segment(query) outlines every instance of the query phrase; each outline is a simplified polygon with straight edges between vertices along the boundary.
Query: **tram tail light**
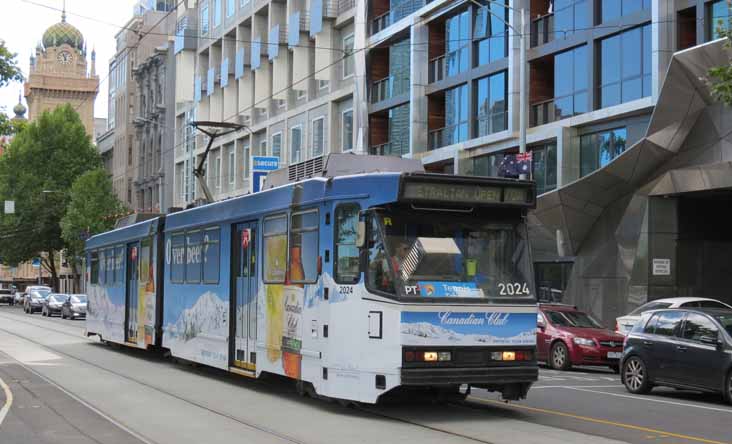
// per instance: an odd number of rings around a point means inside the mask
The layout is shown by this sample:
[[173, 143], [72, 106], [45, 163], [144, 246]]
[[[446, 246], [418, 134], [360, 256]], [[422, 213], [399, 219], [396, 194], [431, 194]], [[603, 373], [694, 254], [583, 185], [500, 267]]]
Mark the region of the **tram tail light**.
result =
[[494, 361], [529, 361], [533, 359], [533, 353], [530, 351], [497, 351], [491, 353], [491, 359]]
[[407, 351], [406, 353], [405, 351], [405, 361], [408, 362], [412, 362], [416, 360], [416, 356], [415, 352], [411, 351]]
[[436, 352], [424, 352], [423, 355], [423, 360], [426, 362], [433, 362], [438, 361], [438, 353]]

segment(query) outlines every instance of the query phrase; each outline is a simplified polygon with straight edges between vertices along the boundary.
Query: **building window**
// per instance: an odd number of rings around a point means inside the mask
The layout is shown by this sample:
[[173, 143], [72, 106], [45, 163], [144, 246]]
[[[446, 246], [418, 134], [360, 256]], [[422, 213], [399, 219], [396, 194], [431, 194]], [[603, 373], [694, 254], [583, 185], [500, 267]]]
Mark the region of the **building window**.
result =
[[728, 31], [730, 28], [731, 12], [727, 0], [717, 0], [706, 5], [706, 36], [708, 41], [715, 40], [722, 37], [722, 33]]
[[537, 190], [537, 194], [542, 194], [555, 189], [557, 185], [557, 150], [555, 142], [545, 145], [532, 148], [532, 179], [536, 182]]
[[337, 207], [335, 213], [335, 282], [342, 284], [354, 284], [358, 282], [360, 277], [359, 266], [359, 249], [357, 245], [359, 215], [360, 207], [355, 204], [344, 204]]
[[507, 129], [507, 76], [505, 71], [477, 80], [477, 136], [480, 137], [484, 136]]
[[508, 2], [506, 0], [503, 5], [497, 2], [491, 3], [490, 6], [485, 6], [477, 9], [474, 23], [475, 57], [478, 65], [482, 65], [507, 57], [508, 41], [507, 25], [509, 18], [509, 9], [505, 6]]
[[344, 56], [343, 65], [343, 79], [349, 78], [353, 76], [354, 72], [354, 58], [353, 54], [354, 48], [354, 35], [350, 34], [343, 39], [343, 58]]
[[303, 161], [302, 150], [302, 126], [298, 125], [290, 129], [290, 163], [297, 163]]
[[240, 6], [242, 7], [246, 5], [251, 1], [249, 0], [240, 0]]
[[312, 125], [312, 157], [316, 157], [321, 156], [324, 152], [324, 147], [325, 143], [324, 136], [324, 125], [325, 119], [323, 117], [313, 120]]
[[568, 285], [573, 265], [573, 262], [549, 262], [547, 263], [535, 263], [534, 268], [536, 277], [537, 297], [539, 302], [550, 303], [559, 303], [563, 302], [563, 295]]
[[234, 185], [236, 177], [236, 153], [233, 145], [228, 148], [228, 181], [230, 185]]
[[627, 132], [626, 128], [618, 128], [616, 129], [584, 135], [580, 136], [580, 152], [581, 176], [587, 175], [598, 169], [604, 167], [626, 150]]
[[[279, 158], [277, 159], [281, 158], [282, 137], [282, 133], [276, 133], [272, 135], [272, 156]], [[265, 150], [266, 152], [266, 148], [265, 146]]]
[[235, 0], [226, 0], [227, 4], [226, 16], [227, 18], [232, 17], [235, 13], [236, 7]]
[[603, 40], [600, 47], [601, 55], [600, 85], [599, 90], [601, 108], [607, 107], [646, 97], [651, 95], [651, 24], [630, 30]]
[[499, 168], [504, 157], [504, 153], [494, 153], [492, 154], [470, 158], [465, 161], [467, 175], [489, 177], [499, 177]]
[[318, 273], [318, 240], [319, 216], [317, 210], [310, 210], [292, 214], [291, 222], [290, 243], [290, 281], [294, 283], [313, 283], [317, 281]]
[[342, 117], [342, 152], [352, 151], [353, 147], [353, 109], [348, 109], [343, 112]]
[[[591, 25], [589, 10], [589, 6], [590, 0], [554, 0], [553, 4], [554, 16], [554, 29], [555, 33], [558, 38], [564, 38], [573, 34], [576, 30], [580, 31], [590, 29]], [[635, 2], [640, 0], [631, 0]]]
[[554, 62], [554, 97], [556, 118], [561, 119], [587, 112], [588, 108], [588, 73], [587, 46], [581, 46], [556, 55]]
[[249, 177], [250, 153], [250, 148], [247, 142], [243, 144], [242, 151], [242, 160], [243, 158], [242, 167], [242, 183], [246, 184], [246, 182]]
[[318, 86], [320, 90], [322, 90], [327, 89], [329, 85], [329, 81], [327, 80], [318, 80]]
[[651, 11], [651, 0], [601, 0], [601, 17], [602, 23], [605, 23], [642, 10]]
[[221, 5], [222, 0], [214, 0], [214, 28], [221, 26], [222, 10], [222, 3]]
[[216, 181], [216, 188], [220, 190], [222, 186], [222, 154], [223, 153], [219, 152], [216, 157], [214, 167], [215, 167]]
[[469, 110], [468, 89], [467, 85], [462, 85], [445, 91], [445, 127], [442, 132], [442, 137], [441, 144], [435, 147], [451, 145], [468, 139], [468, 128]]
[[446, 20], [445, 25], [446, 55], [445, 53], [446, 75], [449, 76], [455, 75], [470, 68], [469, 63], [469, 58], [470, 44], [472, 40], [470, 36], [470, 11], [466, 11]]
[[267, 155], [267, 141], [265, 140], [261, 140], [259, 144], [259, 154], [257, 155], [263, 155], [261, 156]]
[[207, 35], [209, 31], [209, 8], [208, 1], [204, 1], [201, 5], [200, 12], [200, 23], [201, 35]]

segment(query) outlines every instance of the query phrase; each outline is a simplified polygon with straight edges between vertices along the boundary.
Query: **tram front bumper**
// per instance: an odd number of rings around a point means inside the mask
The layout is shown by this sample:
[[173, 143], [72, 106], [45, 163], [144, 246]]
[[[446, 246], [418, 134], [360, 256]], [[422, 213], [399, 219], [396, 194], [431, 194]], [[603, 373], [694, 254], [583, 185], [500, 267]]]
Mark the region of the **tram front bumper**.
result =
[[530, 384], [538, 380], [538, 364], [515, 366], [469, 367], [457, 368], [453, 367], [445, 368], [401, 368], [401, 384], [407, 386], [425, 386], [458, 385], [467, 384], [478, 387], [489, 386], [497, 386], [511, 384]]

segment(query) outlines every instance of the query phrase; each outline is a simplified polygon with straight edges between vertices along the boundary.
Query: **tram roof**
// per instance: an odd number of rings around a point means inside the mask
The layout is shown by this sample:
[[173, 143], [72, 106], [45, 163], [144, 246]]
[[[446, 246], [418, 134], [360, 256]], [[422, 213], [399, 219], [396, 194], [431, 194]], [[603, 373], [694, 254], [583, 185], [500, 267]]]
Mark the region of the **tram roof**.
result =
[[316, 177], [251, 194], [241, 196], [170, 214], [166, 217], [165, 231], [173, 231], [213, 223], [237, 220], [244, 220], [248, 217], [253, 217], [285, 210], [292, 207], [302, 207], [319, 203], [328, 200], [366, 200], [371, 205], [396, 201], [398, 197], [400, 173], [385, 172], [360, 174], [330, 178]]
[[119, 228], [93, 236], [86, 241], [86, 248], [87, 250], [114, 245], [143, 238], [157, 232], [159, 225], [165, 218], [161, 216], [150, 219], [127, 226]]

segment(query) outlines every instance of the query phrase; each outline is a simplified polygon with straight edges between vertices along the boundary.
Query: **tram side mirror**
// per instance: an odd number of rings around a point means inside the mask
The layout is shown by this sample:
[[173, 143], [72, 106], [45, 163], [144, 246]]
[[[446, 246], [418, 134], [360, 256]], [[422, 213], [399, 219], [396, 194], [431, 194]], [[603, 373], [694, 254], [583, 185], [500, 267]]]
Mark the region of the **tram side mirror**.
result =
[[357, 233], [356, 246], [359, 248], [363, 248], [365, 244], [366, 236], [366, 225], [365, 221], [360, 221], [358, 222]]

